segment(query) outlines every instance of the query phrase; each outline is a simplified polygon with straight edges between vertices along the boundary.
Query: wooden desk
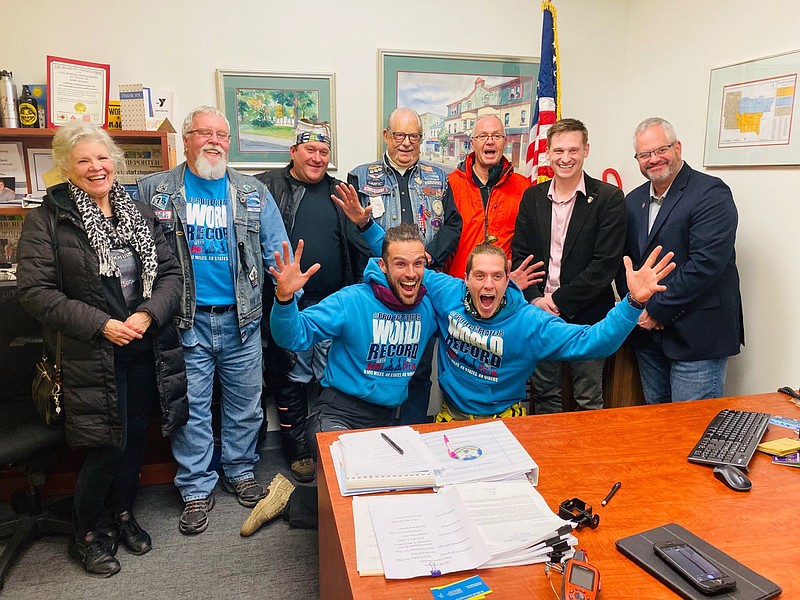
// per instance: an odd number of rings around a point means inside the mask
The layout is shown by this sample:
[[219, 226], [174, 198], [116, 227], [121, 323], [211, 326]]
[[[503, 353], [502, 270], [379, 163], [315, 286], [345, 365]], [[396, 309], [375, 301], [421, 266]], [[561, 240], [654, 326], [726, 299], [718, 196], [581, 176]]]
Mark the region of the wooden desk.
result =
[[[757, 452], [750, 464], [753, 489], [746, 493], [732, 491], [714, 478], [710, 468], [687, 462], [686, 457], [713, 416], [723, 408], [764, 411], [800, 420], [800, 409], [778, 393], [652, 406], [643, 406], [511, 419], [505, 422], [541, 468], [538, 489], [554, 511], [563, 500], [577, 496], [591, 504], [600, 516], [599, 528], [576, 531], [579, 545], [601, 572], [602, 589], [599, 600], [675, 599], [676, 595], [615, 550], [615, 540], [671, 522], [677, 522], [782, 587], [784, 598], [800, 598], [797, 503], [800, 496], [800, 473], [794, 468], [772, 465], [770, 457]], [[319, 436], [321, 455], [318, 467], [319, 499], [320, 589], [321, 599], [368, 598], [431, 599], [430, 587], [448, 584], [478, 573], [494, 592], [492, 598], [554, 598], [541, 564], [522, 567], [507, 567], [449, 574], [436, 579], [388, 580], [382, 577], [359, 577], [356, 566], [351, 499], [340, 496], [328, 446], [339, 434], [329, 431]], [[599, 504], [616, 480], [623, 486], [605, 508]], [[791, 430], [771, 426], [765, 439], [792, 436]], [[421, 432], [461, 425], [418, 425]], [[560, 576], [553, 575], [554, 584], [560, 585]]]

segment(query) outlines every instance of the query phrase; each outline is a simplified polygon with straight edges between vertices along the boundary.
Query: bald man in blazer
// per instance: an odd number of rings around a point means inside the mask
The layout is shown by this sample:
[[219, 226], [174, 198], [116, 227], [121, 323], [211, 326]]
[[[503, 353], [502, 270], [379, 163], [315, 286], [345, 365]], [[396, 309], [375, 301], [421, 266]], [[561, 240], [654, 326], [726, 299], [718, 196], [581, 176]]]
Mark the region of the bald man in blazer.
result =
[[[694, 170], [681, 159], [682, 147], [671, 124], [660, 118], [649, 118], [637, 127], [634, 137], [635, 157], [642, 173], [649, 181], [631, 192], [626, 199], [627, 224], [626, 251], [635, 266], [640, 264], [656, 246], [661, 245], [665, 251], [672, 251], [677, 268], [665, 279], [666, 291], [648, 301], [637, 328], [630, 335], [629, 342], [636, 350], [646, 403], [661, 403], [723, 396], [728, 357], [739, 353], [745, 339], [739, 277], [735, 257], [735, 244], [738, 216], [730, 188], [719, 179]], [[617, 282], [623, 294], [624, 282], [619, 277]]]

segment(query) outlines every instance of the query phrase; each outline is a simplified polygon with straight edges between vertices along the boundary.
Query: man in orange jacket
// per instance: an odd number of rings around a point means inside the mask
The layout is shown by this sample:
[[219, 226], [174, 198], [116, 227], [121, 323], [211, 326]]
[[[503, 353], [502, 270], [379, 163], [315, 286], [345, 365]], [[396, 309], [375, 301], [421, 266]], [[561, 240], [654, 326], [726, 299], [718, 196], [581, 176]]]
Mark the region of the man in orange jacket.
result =
[[463, 222], [461, 236], [456, 250], [447, 263], [446, 270], [450, 275], [464, 279], [467, 257], [475, 246], [484, 242], [495, 244], [504, 250], [507, 257], [511, 259], [510, 247], [522, 194], [530, 184], [528, 178], [514, 172], [513, 166], [503, 155], [506, 137], [503, 124], [498, 117], [491, 115], [477, 118], [471, 139], [472, 151], [458, 168], [448, 176], [448, 194], [452, 196]]

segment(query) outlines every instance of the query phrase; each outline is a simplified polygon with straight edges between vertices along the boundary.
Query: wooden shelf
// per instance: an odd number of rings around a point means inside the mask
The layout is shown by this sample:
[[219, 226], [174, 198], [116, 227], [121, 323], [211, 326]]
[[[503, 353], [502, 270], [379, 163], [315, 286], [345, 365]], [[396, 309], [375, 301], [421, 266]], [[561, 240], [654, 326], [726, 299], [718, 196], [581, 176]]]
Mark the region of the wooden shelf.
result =
[[[175, 140], [176, 134], [164, 131], [107, 130], [109, 134], [124, 150], [126, 145], [146, 145], [160, 148], [162, 160], [162, 168], [166, 170], [176, 166], [176, 155]], [[28, 192], [30, 192], [31, 170], [28, 159], [28, 149], [33, 148], [37, 149], [50, 148], [55, 129], [0, 128], [0, 143], [17, 142], [23, 143], [23, 157], [28, 183]], [[29, 210], [17, 206], [12, 207], [0, 207], [0, 215], [25, 215]]]

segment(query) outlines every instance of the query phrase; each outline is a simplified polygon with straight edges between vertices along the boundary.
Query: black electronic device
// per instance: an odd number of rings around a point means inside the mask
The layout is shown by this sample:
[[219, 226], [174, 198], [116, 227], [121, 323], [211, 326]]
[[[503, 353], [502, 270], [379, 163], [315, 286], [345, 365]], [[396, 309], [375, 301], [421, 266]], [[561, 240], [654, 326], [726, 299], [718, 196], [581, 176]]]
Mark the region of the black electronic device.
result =
[[708, 425], [702, 436], [688, 456], [688, 461], [702, 464], [713, 465], [729, 464], [740, 467], [746, 468], [769, 425], [770, 414], [766, 413], [725, 409], [717, 414]]
[[719, 465], [713, 468], [714, 476], [721, 481], [728, 487], [734, 491], [745, 492], [751, 490], [752, 483], [742, 470], [731, 465]]
[[600, 587], [600, 574], [597, 568], [589, 563], [584, 552], [578, 550], [574, 556], [565, 563], [562, 581], [561, 600], [596, 600]]
[[584, 525], [594, 529], [598, 527], [600, 518], [598, 514], [593, 514], [592, 506], [588, 504], [584, 501], [576, 497], [562, 502], [559, 507], [559, 517], [563, 519], [577, 523], [577, 529], [581, 529]]
[[726, 573], [690, 544], [679, 540], [663, 541], [652, 545], [656, 554], [700, 592], [707, 595], [713, 595], [732, 590], [736, 587], [736, 580]]
[[795, 399], [796, 399], [800, 400], [800, 394], [799, 394], [793, 389], [790, 387], [786, 386], [778, 389], [777, 392], [785, 394]]

